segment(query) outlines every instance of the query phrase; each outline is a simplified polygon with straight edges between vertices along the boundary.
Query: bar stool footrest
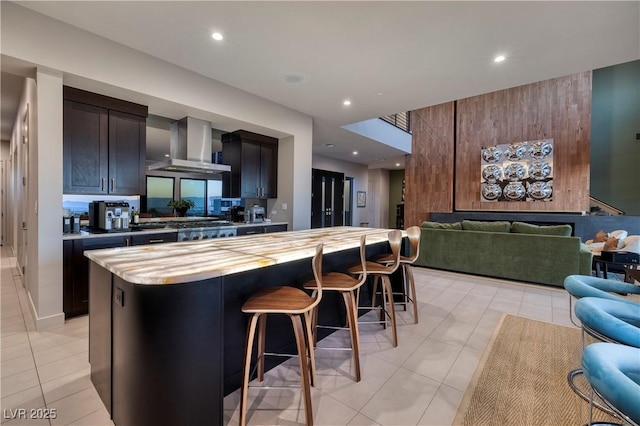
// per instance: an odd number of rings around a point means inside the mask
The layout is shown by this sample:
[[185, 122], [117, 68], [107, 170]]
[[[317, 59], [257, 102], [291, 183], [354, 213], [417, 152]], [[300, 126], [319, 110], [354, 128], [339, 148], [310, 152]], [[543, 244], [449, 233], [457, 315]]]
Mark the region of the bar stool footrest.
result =
[[[576, 369], [569, 372], [567, 376], [567, 380], [570, 387], [577, 395], [587, 402], [590, 402], [590, 397], [586, 394], [584, 390], [579, 387], [575, 382], [576, 377], [584, 374], [583, 369]], [[593, 400], [593, 406], [606, 413], [614, 417], [618, 417], [616, 413], [608, 407]], [[605, 425], [610, 423], [601, 423]]]

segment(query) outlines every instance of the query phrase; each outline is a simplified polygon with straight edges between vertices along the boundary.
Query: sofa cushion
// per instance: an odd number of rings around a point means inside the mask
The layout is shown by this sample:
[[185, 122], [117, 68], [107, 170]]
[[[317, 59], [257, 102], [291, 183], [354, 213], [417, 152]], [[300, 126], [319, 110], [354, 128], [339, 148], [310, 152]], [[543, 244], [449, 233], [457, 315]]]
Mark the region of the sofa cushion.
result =
[[450, 223], [446, 223], [434, 222], [426, 221], [421, 224], [422, 229], [423, 228], [440, 229], [445, 229], [462, 230], [462, 226], [460, 222]]
[[534, 234], [541, 235], [569, 236], [571, 236], [572, 229], [570, 225], [557, 225], [543, 226], [525, 223], [516, 221], [512, 223], [511, 228], [511, 232], [516, 233]]
[[492, 232], [498, 232], [509, 233], [511, 228], [510, 222], [506, 221], [494, 221], [486, 222], [480, 221], [462, 220], [462, 229], [465, 230], [475, 231]]
[[608, 234], [601, 230], [597, 232], [593, 239], [593, 242], [596, 243], [602, 242], [606, 242], [606, 241], [608, 237]]

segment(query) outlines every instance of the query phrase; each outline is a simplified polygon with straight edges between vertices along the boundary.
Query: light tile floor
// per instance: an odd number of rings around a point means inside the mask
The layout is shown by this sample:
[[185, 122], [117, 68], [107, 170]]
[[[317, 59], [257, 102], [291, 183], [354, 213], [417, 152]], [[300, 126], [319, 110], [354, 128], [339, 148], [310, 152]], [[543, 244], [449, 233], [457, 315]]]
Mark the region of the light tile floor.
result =
[[[317, 350], [318, 382], [312, 393], [315, 425], [450, 425], [479, 360], [501, 316], [508, 313], [554, 323], [570, 326], [568, 294], [562, 289], [418, 268], [414, 268], [420, 311], [420, 323], [414, 325], [410, 311], [398, 311], [399, 346], [392, 348], [389, 330], [383, 330], [379, 325], [363, 324], [360, 328], [362, 347], [362, 382], [352, 381], [350, 351], [332, 351], [320, 348], [348, 344], [346, 333], [338, 332], [321, 341]], [[36, 332], [14, 257], [3, 246], [1, 264], [1, 388], [2, 423], [7, 425], [32, 424], [113, 425], [89, 378], [88, 347], [88, 316], [70, 319], [62, 327]], [[251, 389], [249, 395], [249, 423], [255, 425], [291, 425], [304, 423], [304, 411], [299, 388], [262, 390]], [[297, 361], [291, 360], [268, 373], [267, 384], [299, 384]], [[225, 397], [225, 423], [238, 424], [239, 391]], [[57, 418], [36, 420], [28, 418], [34, 409], [55, 410]], [[26, 409], [26, 419], [18, 418], [16, 409]]]

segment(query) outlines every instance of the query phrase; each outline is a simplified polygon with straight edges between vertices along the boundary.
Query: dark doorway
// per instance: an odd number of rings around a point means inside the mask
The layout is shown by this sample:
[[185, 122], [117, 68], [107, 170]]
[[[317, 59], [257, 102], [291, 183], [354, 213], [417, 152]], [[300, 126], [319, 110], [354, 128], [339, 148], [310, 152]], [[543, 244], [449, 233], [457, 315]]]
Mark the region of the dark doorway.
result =
[[344, 203], [344, 226], [352, 226], [353, 210], [353, 199], [352, 195], [353, 193], [354, 177], [345, 177], [344, 186], [344, 197], [343, 195]]
[[317, 228], [339, 226], [343, 226], [344, 210], [344, 174], [340, 173], [316, 169], [312, 169], [312, 209], [311, 228]]

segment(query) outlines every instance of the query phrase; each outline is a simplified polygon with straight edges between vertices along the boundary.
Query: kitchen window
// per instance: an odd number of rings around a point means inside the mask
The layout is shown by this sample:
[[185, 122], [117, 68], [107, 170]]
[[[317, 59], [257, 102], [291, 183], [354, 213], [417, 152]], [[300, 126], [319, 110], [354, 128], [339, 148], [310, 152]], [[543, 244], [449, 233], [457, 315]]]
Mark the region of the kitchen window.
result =
[[205, 180], [180, 178], [180, 198], [194, 200], [195, 206], [187, 211], [187, 216], [216, 216], [221, 214], [222, 181], [218, 180]]
[[151, 214], [151, 216], [156, 217], [171, 215], [173, 214], [173, 208], [167, 206], [168, 202], [174, 199], [174, 177], [161, 177], [147, 176], [146, 180], [147, 198], [146, 203], [147, 213]]

